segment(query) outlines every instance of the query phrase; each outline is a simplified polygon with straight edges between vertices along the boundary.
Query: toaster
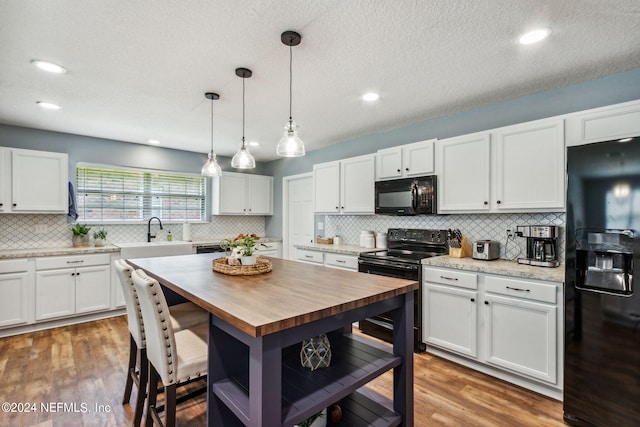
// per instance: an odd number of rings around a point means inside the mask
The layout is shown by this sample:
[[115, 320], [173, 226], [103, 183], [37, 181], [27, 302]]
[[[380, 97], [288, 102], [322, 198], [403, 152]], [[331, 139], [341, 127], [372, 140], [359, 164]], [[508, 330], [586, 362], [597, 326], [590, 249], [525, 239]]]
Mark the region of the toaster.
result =
[[500, 258], [500, 244], [498, 241], [486, 240], [480, 240], [473, 243], [473, 251], [472, 258], [480, 260], [494, 260]]

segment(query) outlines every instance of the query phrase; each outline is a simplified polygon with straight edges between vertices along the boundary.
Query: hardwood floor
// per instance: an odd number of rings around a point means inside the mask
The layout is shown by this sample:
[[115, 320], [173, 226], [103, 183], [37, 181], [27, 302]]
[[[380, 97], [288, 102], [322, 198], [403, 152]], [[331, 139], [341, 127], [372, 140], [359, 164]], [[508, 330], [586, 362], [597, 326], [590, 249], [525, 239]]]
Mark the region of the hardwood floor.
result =
[[[0, 402], [14, 402], [19, 405], [29, 404], [30, 413], [21, 407], [12, 408], [23, 412], [0, 411], [0, 426], [127, 426], [133, 418], [133, 406], [121, 404], [128, 355], [129, 336], [125, 316], [0, 339]], [[415, 370], [415, 426], [563, 426], [561, 403], [428, 354], [419, 354], [414, 356]], [[206, 424], [206, 399], [204, 395], [178, 406], [178, 425], [197, 426]], [[392, 393], [392, 375], [390, 372], [370, 383], [370, 388], [390, 397]], [[136, 392], [134, 387], [132, 403]]]

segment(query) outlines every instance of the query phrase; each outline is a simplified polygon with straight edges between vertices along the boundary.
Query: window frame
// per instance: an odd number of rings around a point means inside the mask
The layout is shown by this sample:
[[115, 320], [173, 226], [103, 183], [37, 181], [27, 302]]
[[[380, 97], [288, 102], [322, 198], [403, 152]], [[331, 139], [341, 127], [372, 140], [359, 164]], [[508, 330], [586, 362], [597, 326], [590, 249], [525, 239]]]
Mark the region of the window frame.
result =
[[[102, 224], [125, 225], [146, 224], [151, 216], [157, 216], [161, 218], [162, 222], [167, 224], [176, 223], [205, 223], [209, 222], [210, 212], [209, 202], [210, 192], [210, 179], [199, 174], [180, 171], [161, 170], [145, 168], [140, 168], [106, 164], [102, 164], [78, 162], [75, 168], [75, 184], [76, 206], [80, 215], [80, 197], [87, 193], [84, 188], [80, 188], [78, 176], [79, 171], [84, 168], [95, 169], [102, 169], [112, 171], [121, 171], [125, 173], [142, 174], [143, 180], [143, 191], [139, 194], [143, 198], [139, 212], [140, 218], [130, 220], [110, 218], [94, 219], [84, 218], [80, 216], [76, 221], [89, 224]], [[196, 197], [202, 197], [200, 219], [172, 218], [162, 218], [162, 215], [153, 212], [153, 198], [159, 196], [151, 191], [152, 180], [151, 175], [159, 175], [202, 179], [202, 193]], [[188, 197], [188, 194], [183, 194], [176, 197]], [[102, 194], [112, 194], [113, 192], [104, 191]], [[102, 192], [91, 192], [98, 195]]]

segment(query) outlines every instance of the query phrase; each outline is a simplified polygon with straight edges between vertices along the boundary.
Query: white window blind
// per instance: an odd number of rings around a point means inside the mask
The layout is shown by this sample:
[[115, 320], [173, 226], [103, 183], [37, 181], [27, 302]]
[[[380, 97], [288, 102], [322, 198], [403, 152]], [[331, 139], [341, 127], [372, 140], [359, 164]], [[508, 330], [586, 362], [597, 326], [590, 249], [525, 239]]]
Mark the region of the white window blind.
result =
[[78, 221], [87, 222], [138, 222], [155, 216], [167, 221], [205, 221], [205, 178], [200, 176], [171, 174], [141, 170], [78, 166], [76, 170], [77, 186], [76, 196], [77, 202]]

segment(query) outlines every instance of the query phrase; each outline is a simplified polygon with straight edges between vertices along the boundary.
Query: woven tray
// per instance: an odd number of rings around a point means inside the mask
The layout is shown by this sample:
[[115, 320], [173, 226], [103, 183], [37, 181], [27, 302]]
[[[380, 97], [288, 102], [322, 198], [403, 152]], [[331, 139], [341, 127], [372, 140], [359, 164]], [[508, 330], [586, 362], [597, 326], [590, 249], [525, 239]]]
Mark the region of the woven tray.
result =
[[272, 271], [272, 265], [271, 261], [265, 258], [258, 257], [255, 265], [243, 266], [229, 265], [227, 262], [227, 258], [222, 258], [214, 259], [212, 263], [212, 267], [214, 271], [229, 275], [254, 275], [263, 274]]

